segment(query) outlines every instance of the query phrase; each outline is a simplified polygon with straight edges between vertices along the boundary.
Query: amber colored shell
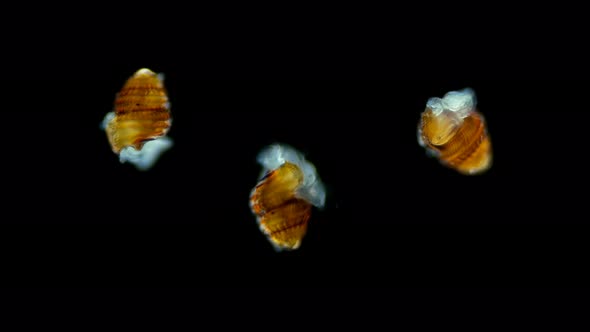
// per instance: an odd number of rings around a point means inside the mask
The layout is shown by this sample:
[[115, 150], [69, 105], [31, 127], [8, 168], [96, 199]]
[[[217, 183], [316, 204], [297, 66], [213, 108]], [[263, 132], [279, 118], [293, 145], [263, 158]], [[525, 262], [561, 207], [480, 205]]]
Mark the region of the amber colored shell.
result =
[[119, 153], [125, 146], [133, 146], [136, 150], [140, 150], [144, 142], [160, 137], [166, 134], [170, 126], [170, 113], [168, 99], [161, 77], [150, 70], [145, 68], [139, 70], [131, 77], [127, 81], [115, 98], [115, 115], [106, 127], [107, 136], [114, 152]]
[[257, 215], [259, 224], [261, 229], [267, 236], [270, 241], [279, 249], [285, 249], [289, 250], [296, 249], [300, 246], [302, 240], [305, 235], [311, 214], [311, 204], [304, 200], [295, 197], [296, 190], [303, 181], [303, 173], [296, 165], [286, 162], [276, 169], [266, 174], [254, 189], [250, 198], [250, 202], [253, 212]]
[[488, 135], [484, 118], [481, 113], [472, 110], [469, 114], [458, 126], [453, 123], [452, 114], [445, 118], [445, 112], [436, 117], [432, 110], [428, 108], [423, 112], [419, 129], [422, 140], [427, 148], [431, 149], [442, 163], [464, 174], [477, 174], [486, 171], [491, 165], [492, 155], [491, 142]]

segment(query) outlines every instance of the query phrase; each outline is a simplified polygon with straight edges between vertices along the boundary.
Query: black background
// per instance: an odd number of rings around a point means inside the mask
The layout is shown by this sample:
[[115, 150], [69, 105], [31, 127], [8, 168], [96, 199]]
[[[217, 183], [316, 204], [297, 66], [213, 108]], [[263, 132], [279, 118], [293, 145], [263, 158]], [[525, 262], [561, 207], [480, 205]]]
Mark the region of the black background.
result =
[[[587, 252], [584, 190], [586, 183], [584, 147], [586, 112], [573, 106], [583, 101], [588, 85], [575, 80], [479, 80], [475, 79], [360, 81], [224, 81], [198, 80], [191, 71], [167, 70], [162, 63], [145, 64], [74, 78], [16, 80], [19, 113], [11, 115], [6, 178], [8, 198], [2, 232], [4, 252], [19, 277], [15, 281], [23, 286], [222, 287], [326, 287], [537, 286], [585, 286], [583, 265]], [[255, 156], [264, 146], [276, 142], [288, 143], [303, 152], [315, 165], [328, 190], [326, 208], [313, 211], [308, 233], [300, 250], [276, 253], [257, 227], [247, 199], [261, 171]], [[119, 163], [98, 124], [111, 108], [115, 95], [129, 75], [144, 65], [165, 74], [174, 119], [169, 135], [176, 143], [149, 172], [138, 172], [132, 165]], [[492, 139], [495, 162], [490, 171], [480, 176], [463, 176], [429, 158], [416, 141], [417, 122], [428, 98], [468, 86], [475, 90]], [[35, 97], [29, 97], [27, 87], [35, 87]]]
[[[585, 55], [567, 35], [529, 28], [503, 35], [493, 27], [475, 37], [464, 35], [462, 47], [450, 48], [444, 32], [433, 27], [420, 36], [415, 28], [423, 22], [382, 30], [382, 35], [333, 28], [334, 33], [298, 35], [298, 24], [288, 33], [274, 32], [271, 24], [255, 29], [198, 29], [188, 20], [165, 31], [130, 24], [113, 33], [90, 33], [64, 38], [73, 26], [33, 39], [19, 38], [8, 54], [3, 83], [3, 191], [0, 241], [7, 286], [29, 287], [305, 287], [587, 287], [588, 225], [587, 220], [587, 109], [588, 82]], [[314, 164], [329, 193], [324, 210], [314, 209], [307, 236], [298, 251], [276, 253], [260, 231], [247, 201], [261, 171], [255, 157], [264, 146], [277, 142], [293, 145]], [[125, 80], [142, 66], [165, 74], [173, 121], [169, 135], [175, 143], [148, 172], [139, 172], [132, 165], [119, 163], [99, 125]], [[467, 87], [475, 90], [492, 139], [494, 162], [490, 171], [480, 176], [465, 177], [429, 158], [416, 141], [417, 122], [428, 98]], [[139, 33], [148, 40], [134, 39]]]

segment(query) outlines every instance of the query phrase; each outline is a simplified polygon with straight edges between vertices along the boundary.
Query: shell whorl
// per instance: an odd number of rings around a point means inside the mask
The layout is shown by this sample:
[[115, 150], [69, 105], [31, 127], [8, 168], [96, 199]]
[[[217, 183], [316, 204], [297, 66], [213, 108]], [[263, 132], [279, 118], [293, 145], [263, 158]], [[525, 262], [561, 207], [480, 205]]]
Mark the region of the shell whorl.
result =
[[296, 196], [296, 191], [303, 181], [303, 173], [299, 166], [286, 162], [277, 168], [267, 173], [259, 182], [252, 192], [250, 198], [251, 211], [256, 215], [261, 230], [277, 250], [291, 250], [299, 248], [306, 232], [311, 213], [312, 204], [307, 201]]
[[[460, 92], [449, 92], [443, 99], [431, 98], [427, 104], [426, 110], [422, 114], [419, 126], [419, 143], [427, 149], [430, 154], [436, 156], [444, 164], [464, 174], [479, 174], [490, 168], [492, 159], [491, 141], [488, 134], [484, 117], [475, 108], [475, 96], [472, 90], [467, 89]], [[439, 105], [439, 108], [433, 106]]]
[[142, 68], [128, 79], [115, 98], [115, 107], [114, 114], [105, 127], [113, 152], [118, 153], [124, 148], [130, 146], [139, 151], [145, 142], [165, 135], [169, 129], [171, 124], [170, 107], [166, 91], [164, 87], [162, 77], [146, 68]]

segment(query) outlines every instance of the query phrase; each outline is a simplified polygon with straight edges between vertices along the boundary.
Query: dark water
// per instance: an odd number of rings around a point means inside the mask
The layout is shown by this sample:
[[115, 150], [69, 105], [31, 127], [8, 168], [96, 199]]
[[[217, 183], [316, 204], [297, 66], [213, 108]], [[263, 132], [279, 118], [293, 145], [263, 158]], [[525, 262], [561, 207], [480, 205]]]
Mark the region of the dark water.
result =
[[[128, 164], [119, 164], [99, 126], [124, 80], [138, 68], [117, 72], [102, 71], [94, 76], [14, 79], [12, 101], [5, 124], [5, 193], [1, 238], [5, 257], [25, 276], [18, 281], [24, 285], [144, 286], [208, 287], [213, 286], [328, 286], [377, 287], [585, 285], [581, 266], [588, 251], [585, 194], [587, 182], [585, 155], [585, 124], [590, 118], [582, 106], [588, 83], [572, 80], [494, 80], [488, 79], [356, 81], [224, 81], [198, 80], [195, 72], [154, 67], [150, 68], [165, 73], [174, 118], [169, 135], [176, 143], [149, 172], [139, 172]], [[255, 156], [264, 146], [276, 142], [288, 143], [303, 152], [316, 167], [329, 192], [324, 210], [314, 209], [307, 236], [298, 251], [276, 253], [258, 229], [247, 199], [261, 172]], [[494, 161], [489, 173], [468, 178], [442, 166], [418, 145], [416, 137], [417, 122], [428, 98], [466, 87], [474, 88], [492, 139]]]

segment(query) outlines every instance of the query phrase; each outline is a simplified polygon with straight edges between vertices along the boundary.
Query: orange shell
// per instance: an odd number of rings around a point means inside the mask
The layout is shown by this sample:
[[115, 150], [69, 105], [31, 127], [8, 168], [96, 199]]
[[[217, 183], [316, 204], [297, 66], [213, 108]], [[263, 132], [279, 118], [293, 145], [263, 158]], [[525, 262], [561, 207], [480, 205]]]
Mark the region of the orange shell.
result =
[[270, 242], [279, 250], [284, 249], [291, 250], [299, 248], [306, 233], [308, 224], [311, 214], [312, 205], [306, 201], [295, 196], [296, 190], [303, 181], [303, 174], [299, 167], [286, 161], [281, 166], [265, 175], [254, 189], [250, 198], [250, 202], [253, 213], [257, 215], [260, 228], [267, 236]]
[[136, 150], [140, 150], [145, 142], [165, 135], [171, 125], [168, 98], [161, 77], [148, 69], [144, 68], [139, 70], [131, 77], [127, 81], [115, 98], [115, 115], [106, 126], [106, 132], [113, 151], [118, 154], [124, 147], [133, 146]]
[[468, 116], [459, 121], [451, 114], [443, 112], [437, 116], [431, 109], [427, 108], [423, 113], [419, 127], [419, 134], [427, 149], [434, 153], [441, 162], [463, 174], [471, 175], [481, 173], [487, 170], [491, 166], [492, 156], [491, 142], [486, 127], [485, 121], [483, 115], [476, 111], [471, 111]]

